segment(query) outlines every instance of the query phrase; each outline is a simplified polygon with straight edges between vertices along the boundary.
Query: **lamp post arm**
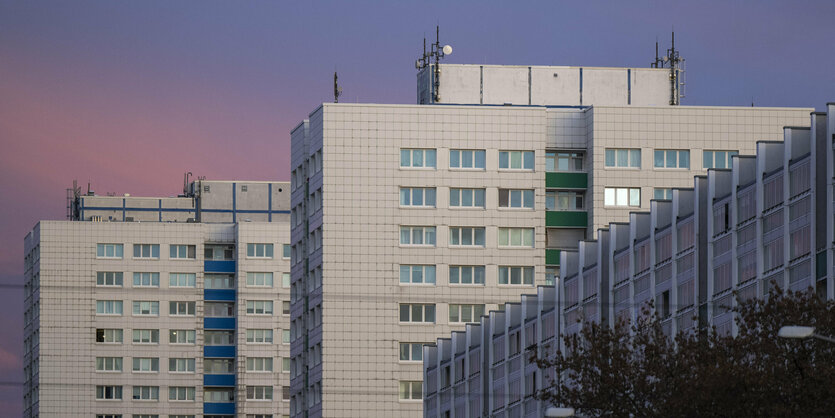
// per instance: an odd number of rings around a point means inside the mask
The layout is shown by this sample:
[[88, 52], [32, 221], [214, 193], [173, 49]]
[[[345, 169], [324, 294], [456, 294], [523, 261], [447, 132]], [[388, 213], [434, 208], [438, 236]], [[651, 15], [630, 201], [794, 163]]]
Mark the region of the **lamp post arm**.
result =
[[825, 341], [832, 343], [835, 343], [835, 338], [825, 336], [817, 334], [812, 334], [812, 337]]

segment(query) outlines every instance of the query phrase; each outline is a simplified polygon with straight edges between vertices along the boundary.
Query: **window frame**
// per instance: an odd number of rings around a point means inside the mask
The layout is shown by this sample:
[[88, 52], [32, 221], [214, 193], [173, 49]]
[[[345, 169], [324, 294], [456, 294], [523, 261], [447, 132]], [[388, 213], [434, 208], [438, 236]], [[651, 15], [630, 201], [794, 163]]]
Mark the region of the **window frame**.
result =
[[[456, 170], [485, 171], [486, 169], [486, 149], [449, 149], [449, 170]], [[464, 160], [465, 152], [470, 152], [472, 153], [470, 157], [472, 162], [471, 166], [464, 166]], [[457, 161], [458, 163], [455, 167], [452, 161]], [[457, 157], [453, 158], [453, 153], [457, 153]], [[478, 166], [480, 161], [481, 167]], [[479, 162], [479, 155], [481, 159]]]
[[274, 301], [270, 300], [246, 300], [246, 314], [251, 315], [272, 316], [274, 313]]
[[[499, 227], [497, 235], [497, 246], [500, 248], [518, 248], [522, 249], [535, 248], [536, 229], [532, 227]], [[518, 240], [519, 238], [518, 244], [514, 244], [514, 235], [518, 232], [519, 233]], [[530, 245], [526, 244], [526, 238], [530, 238]]]
[[[484, 304], [448, 304], [448, 323], [453, 324], [459, 324], [476, 323], [478, 318], [484, 315], [486, 308]], [[472, 321], [464, 321], [464, 314], [465, 310], [469, 310], [469, 315]], [[453, 320], [453, 311], [455, 311], [455, 317], [458, 320]], [[479, 309], [481, 313], [478, 313]]]
[[[408, 225], [401, 225], [399, 229], [400, 233], [399, 242], [399, 246], [422, 247], [435, 247], [437, 244], [437, 226], [424, 226], [416, 225], [412, 226]], [[413, 243], [413, 239], [415, 236], [416, 229], [421, 229], [421, 243]], [[403, 239], [405, 230], [408, 230], [409, 243], [404, 243]], [[431, 237], [432, 244], [425, 243], [428, 241], [427, 237]]]
[[[521, 210], [535, 210], [535, 189], [520, 189], [498, 188], [498, 203], [497, 207], [500, 209]], [[518, 205], [514, 205], [514, 194], [518, 194]], [[505, 205], [502, 204], [502, 195], [505, 194]]]
[[[653, 149], [653, 169], [669, 169], [688, 170], [691, 168], [690, 159], [690, 149]], [[670, 155], [675, 155], [674, 160], [674, 165], [670, 166], [671, 162]], [[658, 164], [659, 152], [662, 157], [661, 165]], [[686, 160], [686, 165], [681, 164]]]
[[138, 243], [133, 243], [133, 259], [138, 260], [158, 260], [160, 257], [160, 244]]
[[[642, 167], [642, 148], [604, 148], [604, 169], [623, 169], [640, 170]], [[620, 165], [620, 152], [626, 152], [626, 165]], [[612, 164], [609, 164], [610, 160], [610, 154], [612, 159]]]
[[196, 260], [196, 245], [190, 244], [169, 244], [169, 260]]
[[[97, 247], [96, 258], [103, 259], [124, 259], [124, 244], [120, 243], [97, 243]], [[107, 255], [108, 249], [113, 249], [113, 255]]]
[[247, 243], [246, 254], [246, 258], [261, 259], [274, 259], [274, 243]]
[[[400, 148], [400, 162], [399, 168], [404, 169], [433, 170], [437, 169], [437, 149], [433, 148]], [[418, 166], [414, 165], [416, 152], [420, 152], [422, 165]], [[404, 152], [408, 152], [408, 164], [404, 166], [405, 156]], [[431, 155], [432, 166], [428, 164], [430, 153]]]
[[[437, 315], [436, 305], [432, 303], [400, 303], [399, 305], [399, 316], [398, 314], [399, 323], [404, 324], [433, 324], [437, 323]], [[420, 309], [420, 320], [413, 320], [417, 311], [415, 309], [419, 307]], [[404, 322], [403, 318], [406, 311], [408, 311], [408, 318]], [[426, 319], [431, 316], [432, 317], [431, 321]]]
[[[486, 188], [465, 188], [449, 187], [449, 208], [454, 209], [486, 209]], [[472, 204], [468, 205], [464, 205], [465, 197], [466, 193], [470, 194], [469, 202]], [[479, 198], [481, 203], [480, 205], [478, 204]]]
[[[498, 165], [499, 171], [535, 171], [535, 151], [529, 150], [499, 150], [498, 155], [499, 164]], [[514, 156], [518, 154], [519, 160], [519, 167], [513, 167], [515, 161]], [[506, 167], [503, 167], [503, 162]]]
[[[437, 270], [436, 265], [410, 264], [401, 264], [399, 267], [399, 285], [416, 285], [435, 286], [437, 281]], [[420, 281], [414, 281], [417, 269], [419, 269]], [[407, 269], [406, 274], [407, 281], [404, 281], [404, 268]], [[430, 275], [427, 271], [431, 271], [431, 282], [427, 279]]]
[[[449, 247], [482, 248], [486, 247], [486, 227], [480, 226], [448, 226], [449, 243]], [[464, 244], [464, 240], [467, 230], [469, 230], [469, 244]], [[477, 232], [481, 232], [480, 236]]]
[[[642, 187], [604, 187], [604, 207], [636, 208], [642, 207], [641, 202]], [[630, 202], [625, 205], [618, 204], [618, 190], [626, 190], [627, 196], [627, 202]], [[631, 195], [634, 190], [637, 190], [639, 205], [631, 205], [632, 196]], [[613, 204], [607, 203], [607, 195], [610, 189], [612, 190], [613, 196], [615, 203]]]
[[[420, 187], [400, 186], [399, 191], [399, 206], [402, 208], [428, 208], [432, 209], [437, 207], [437, 189], [434, 187]], [[419, 199], [415, 198], [419, 195], [421, 204], [414, 203]]]
[[[501, 266], [498, 266], [498, 272], [497, 281], [499, 286], [533, 286], [535, 283], [535, 268], [532, 266], [514, 266], [505, 265]], [[514, 283], [513, 281], [514, 271], [518, 271], [518, 275], [519, 283]], [[528, 282], [528, 277], [531, 280]]]
[[[482, 265], [449, 265], [449, 270], [448, 281], [449, 285], [460, 286], [484, 286], [486, 279], [486, 266]], [[465, 277], [464, 272], [467, 268], [470, 270], [470, 282], [464, 282], [463, 279]], [[480, 271], [480, 281], [476, 281], [479, 276], [476, 271]], [[457, 277], [455, 282], [452, 281], [453, 276]], [[453, 271], [457, 272], [454, 276]]]
[[159, 288], [160, 277], [158, 272], [133, 272], [133, 279], [132, 286], [135, 288]]

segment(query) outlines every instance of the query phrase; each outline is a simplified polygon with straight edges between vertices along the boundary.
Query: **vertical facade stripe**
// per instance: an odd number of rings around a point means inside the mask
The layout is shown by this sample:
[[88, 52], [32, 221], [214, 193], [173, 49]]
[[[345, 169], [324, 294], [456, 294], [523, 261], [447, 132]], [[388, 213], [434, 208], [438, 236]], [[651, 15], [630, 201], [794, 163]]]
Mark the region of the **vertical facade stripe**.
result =
[[272, 183], [268, 183], [268, 221], [272, 223]]
[[631, 106], [631, 69], [627, 69], [627, 80], [628, 90], [627, 88], [628, 95], [628, 99], [627, 104]]

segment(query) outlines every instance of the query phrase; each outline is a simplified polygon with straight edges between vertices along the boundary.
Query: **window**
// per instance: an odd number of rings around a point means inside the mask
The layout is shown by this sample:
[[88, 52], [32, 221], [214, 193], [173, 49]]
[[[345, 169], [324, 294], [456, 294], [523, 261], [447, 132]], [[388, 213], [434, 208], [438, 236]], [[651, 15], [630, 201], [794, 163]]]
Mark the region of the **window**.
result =
[[436, 203], [436, 188], [418, 188], [400, 187], [400, 206], [423, 207], [435, 207]]
[[534, 247], [534, 228], [498, 228], [498, 246], [523, 247]]
[[534, 151], [499, 151], [499, 169], [509, 169], [530, 170], [534, 169]]
[[246, 329], [246, 339], [247, 343], [265, 343], [269, 344], [273, 343], [273, 330], [269, 329]]
[[533, 285], [534, 281], [534, 267], [499, 266], [498, 271], [499, 273], [498, 284], [523, 285]]
[[134, 329], [132, 332], [132, 342], [136, 344], [159, 344], [159, 330], [155, 329]]
[[433, 265], [400, 265], [400, 283], [407, 284], [435, 284], [435, 277], [436, 267]]
[[566, 191], [546, 191], [546, 210], [551, 211], [564, 211], [583, 210], [584, 206], [584, 192]]
[[230, 275], [206, 274], [204, 278], [204, 287], [207, 289], [234, 289], [235, 285], [234, 276]]
[[133, 357], [133, 372], [159, 372], [159, 358]]
[[96, 282], [97, 286], [110, 286], [121, 287], [123, 284], [123, 272], [97, 272], [96, 278]]
[[270, 386], [246, 386], [246, 400], [273, 400], [273, 388]]
[[170, 273], [169, 280], [169, 287], [184, 287], [191, 288], [195, 287], [196, 277], [196, 273]]
[[427, 323], [435, 323], [435, 304], [399, 304], [400, 312], [400, 322]]
[[632, 168], [641, 168], [641, 149], [605, 149], [605, 167]]
[[503, 189], [498, 189], [498, 206], [501, 208], [534, 208], [534, 190]]
[[176, 316], [195, 316], [195, 302], [186, 302], [170, 301], [169, 304], [169, 315]]
[[133, 244], [133, 258], [150, 258], [155, 259], [159, 258], [159, 244]]
[[170, 245], [170, 253], [169, 255], [170, 259], [196, 259], [196, 245]]
[[549, 172], [583, 171], [583, 167], [584, 153], [580, 152], [573, 152], [569, 151], [557, 152], [552, 151], [545, 154], [546, 164], [546, 171]]
[[282, 301], [282, 314], [285, 315], [289, 315], [290, 313], [290, 302], [288, 301]]
[[672, 189], [670, 188], [655, 188], [653, 189], [654, 199], [659, 200], [672, 200]]
[[611, 206], [640, 207], [641, 200], [640, 196], [641, 188], [607, 188], [604, 189], [604, 205]]
[[450, 152], [450, 168], [471, 169], [485, 169], [485, 156], [486, 154], [485, 150], [458, 150], [452, 149]]
[[400, 387], [399, 392], [399, 400], [422, 400], [422, 381], [400, 381], [399, 384]]
[[159, 287], [159, 273], [149, 272], [133, 272], [133, 287]]
[[122, 418], [122, 414], [96, 414], [95, 418]]
[[247, 257], [256, 258], [273, 258], [273, 244], [259, 243], [248, 243], [247, 246]]
[[132, 306], [132, 314], [136, 316], [141, 315], [159, 316], [159, 301], [133, 301]]
[[688, 150], [654, 150], [654, 168], [690, 168], [690, 156]]
[[453, 266], [455, 265], [449, 267], [449, 284], [476, 284], [483, 285], [485, 282], [485, 266]]
[[485, 208], [485, 189], [457, 188], [450, 188], [450, 196], [449, 207], [475, 208]]
[[98, 385], [100, 386], [96, 386], [96, 400], [122, 400], [122, 386], [102, 386]]
[[97, 300], [96, 303], [96, 313], [103, 315], [122, 315], [123, 309], [123, 302], [115, 300]]
[[290, 288], [291, 286], [291, 278], [290, 273], [282, 273], [282, 287], [285, 288]]
[[133, 400], [159, 400], [159, 386], [133, 386]]
[[557, 274], [558, 269], [554, 267], [546, 267], [545, 272], [545, 284], [549, 286], [553, 286], [556, 282], [558, 277], [558, 272]]
[[169, 389], [169, 400], [174, 401], [195, 401], [195, 387], [184, 387], [170, 386]]
[[289, 259], [291, 256], [291, 250], [292, 248], [290, 244], [283, 244], [283, 251], [282, 258]]
[[400, 149], [400, 168], [436, 168], [436, 149]]
[[235, 399], [234, 394], [235, 389], [206, 388], [204, 391], [204, 402], [223, 403], [234, 402]]
[[738, 155], [738, 151], [703, 151], [703, 168], [707, 169], [712, 168], [717, 168], [721, 169], [728, 168], [732, 168], [732, 158], [734, 155]]
[[169, 372], [184, 373], [191, 372], [195, 371], [195, 358], [169, 358]]
[[235, 306], [234, 302], [204, 302], [204, 317], [235, 317]]
[[123, 244], [97, 244], [97, 258], [116, 258], [120, 259], [123, 258]]
[[253, 372], [273, 372], [273, 359], [269, 357], [246, 357], [246, 371]]
[[184, 330], [170, 329], [169, 332], [169, 344], [195, 344], [196, 330]]
[[280, 370], [284, 373], [289, 373], [291, 369], [291, 359], [288, 357], [283, 357], [281, 358], [282, 364], [282, 370]]
[[204, 260], [235, 260], [235, 245], [219, 244], [204, 244]]
[[290, 394], [290, 387], [288, 386], [282, 386], [282, 401], [289, 401], [291, 397]]
[[485, 227], [449, 227], [449, 245], [456, 246], [479, 246], [483, 247], [485, 244]]
[[122, 370], [122, 357], [96, 357], [96, 371], [121, 372]]
[[400, 245], [414, 245], [435, 246], [436, 240], [436, 228], [433, 226], [400, 226]]
[[229, 374], [234, 373], [235, 369], [235, 359], [219, 358], [208, 358], [204, 360], [204, 374]]
[[246, 300], [246, 310], [247, 314], [264, 315], [273, 315], [273, 301], [255, 300]]
[[291, 334], [290, 330], [281, 330], [282, 338], [282, 344], [289, 344], [291, 341]]
[[247, 272], [247, 286], [260, 287], [273, 287], [273, 272]]
[[422, 353], [422, 349], [423, 343], [400, 343], [400, 361], [423, 361]]
[[123, 341], [123, 329], [96, 329], [96, 343], [117, 343], [121, 344]]
[[460, 304], [449, 304], [449, 323], [468, 323], [477, 321], [484, 313], [484, 305]]
[[[206, 330], [204, 333], [204, 345], [234, 345], [234, 331], [218, 331]], [[246, 341], [250, 342], [248, 337]]]

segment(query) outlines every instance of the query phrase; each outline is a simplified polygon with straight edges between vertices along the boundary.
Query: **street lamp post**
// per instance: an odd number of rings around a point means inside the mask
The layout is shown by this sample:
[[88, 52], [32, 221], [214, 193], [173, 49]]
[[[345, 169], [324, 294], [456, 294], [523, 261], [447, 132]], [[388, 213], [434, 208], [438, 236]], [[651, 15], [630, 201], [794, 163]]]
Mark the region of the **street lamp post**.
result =
[[815, 338], [832, 343], [835, 343], [835, 338], [825, 336], [814, 333], [815, 327], [790, 325], [781, 327], [778, 333], [778, 337], [798, 339]]

